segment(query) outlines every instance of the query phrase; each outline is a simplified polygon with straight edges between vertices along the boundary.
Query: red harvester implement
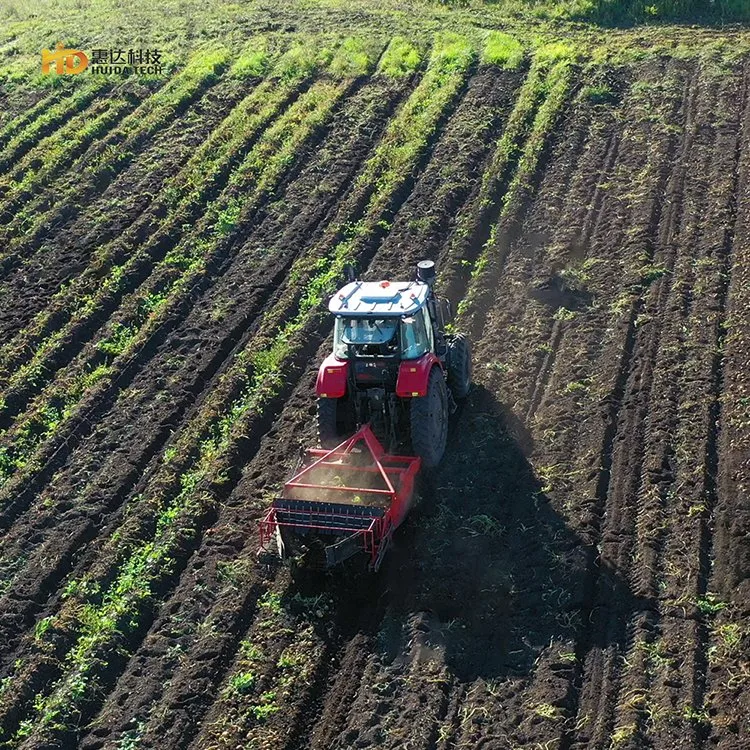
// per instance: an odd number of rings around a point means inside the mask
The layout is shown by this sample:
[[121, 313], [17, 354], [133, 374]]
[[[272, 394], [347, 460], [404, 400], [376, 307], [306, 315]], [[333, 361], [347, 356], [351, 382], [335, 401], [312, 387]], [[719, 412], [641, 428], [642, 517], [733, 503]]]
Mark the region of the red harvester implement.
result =
[[283, 496], [275, 500], [260, 523], [260, 552], [270, 553], [274, 544], [280, 558], [318, 552], [318, 567], [330, 568], [361, 552], [368, 556], [370, 570], [378, 571], [395, 530], [404, 520], [412, 505], [415, 479], [422, 463], [419, 457], [388, 455], [367, 424], [333, 449], [307, 449], [301, 469], [284, 485]]

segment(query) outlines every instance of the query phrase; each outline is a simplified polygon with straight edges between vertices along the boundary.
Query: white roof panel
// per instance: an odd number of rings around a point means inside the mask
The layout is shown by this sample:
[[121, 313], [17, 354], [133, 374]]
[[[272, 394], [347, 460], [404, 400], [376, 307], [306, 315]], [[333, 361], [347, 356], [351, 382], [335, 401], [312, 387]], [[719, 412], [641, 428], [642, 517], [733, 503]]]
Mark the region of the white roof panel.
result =
[[388, 281], [372, 282], [354, 281], [345, 286], [330, 299], [329, 306], [330, 312], [340, 315], [353, 316], [402, 316], [416, 313], [425, 303], [429, 294], [429, 286], [421, 282], [392, 282]]

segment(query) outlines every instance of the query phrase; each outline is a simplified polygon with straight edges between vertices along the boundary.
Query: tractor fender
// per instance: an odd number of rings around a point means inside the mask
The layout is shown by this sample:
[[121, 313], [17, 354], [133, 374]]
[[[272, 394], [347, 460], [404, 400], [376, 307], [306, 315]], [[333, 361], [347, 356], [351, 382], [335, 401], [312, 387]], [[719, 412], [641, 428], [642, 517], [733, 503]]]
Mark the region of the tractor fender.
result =
[[434, 366], [442, 367], [442, 363], [434, 353], [429, 352], [416, 359], [401, 361], [396, 386], [396, 395], [400, 398], [420, 397], [426, 395], [427, 391], [430, 372]]
[[316, 386], [316, 393], [318, 397], [325, 398], [340, 398], [344, 396], [347, 390], [348, 362], [337, 359], [332, 353], [323, 362], [320, 366], [317, 377]]

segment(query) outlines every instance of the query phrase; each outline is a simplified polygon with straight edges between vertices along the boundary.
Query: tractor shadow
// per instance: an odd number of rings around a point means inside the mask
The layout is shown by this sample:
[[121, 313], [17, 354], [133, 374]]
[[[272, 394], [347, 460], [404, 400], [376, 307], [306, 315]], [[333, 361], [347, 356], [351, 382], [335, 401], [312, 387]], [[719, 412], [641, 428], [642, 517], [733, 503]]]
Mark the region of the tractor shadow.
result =
[[[428, 655], [439, 649], [450, 671], [460, 680], [492, 679], [530, 674], [540, 654], [552, 643], [576, 643], [581, 659], [589, 649], [624, 642], [628, 613], [653, 608], [655, 603], [634, 596], [620, 573], [599, 563], [595, 547], [581, 539], [552, 506], [527, 457], [532, 447], [531, 438], [520, 423], [486, 389], [476, 386], [462, 410], [455, 415], [448, 451], [439, 471], [424, 480], [419, 508], [397, 535], [394, 547], [381, 574], [389, 621], [403, 624], [401, 637], [381, 639], [381, 654], [386, 662], [403, 658], [410, 628], [417, 628]], [[602, 617], [616, 606], [615, 618]]]

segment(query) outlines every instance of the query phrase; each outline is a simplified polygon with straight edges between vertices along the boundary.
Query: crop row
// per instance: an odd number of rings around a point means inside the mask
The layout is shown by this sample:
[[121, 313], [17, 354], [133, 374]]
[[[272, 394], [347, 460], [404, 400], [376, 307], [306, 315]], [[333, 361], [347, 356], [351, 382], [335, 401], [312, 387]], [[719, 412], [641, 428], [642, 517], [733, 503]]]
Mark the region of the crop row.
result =
[[55, 183], [54, 188], [29, 201], [3, 230], [1, 236], [7, 247], [0, 255], [0, 265], [4, 268], [34, 251], [37, 242], [45, 233], [52, 218], [66, 218], [77, 210], [68, 203], [74, 200], [79, 202], [94, 189], [100, 189], [125, 167], [146, 140], [175, 116], [207, 86], [216, 80], [217, 73], [225, 66], [229, 54], [223, 48], [196, 53], [181, 72], [149, 98], [93, 149], [93, 153], [85, 154], [76, 161], [67, 181]]
[[[521, 91], [507, 128], [499, 142], [490, 167], [485, 173], [480, 190], [480, 204], [483, 215], [489, 215], [499, 199], [498, 218], [474, 263], [469, 291], [457, 307], [459, 324], [478, 333], [481, 327], [481, 320], [492, 282], [503, 262], [506, 237], [496, 235], [498, 227], [504, 234], [510, 231], [508, 221], [520, 211], [533, 186], [533, 180], [550, 133], [570, 96], [575, 60], [571, 49], [558, 45], [537, 49], [527, 81]], [[499, 194], [499, 188], [507, 177], [509, 166], [515, 168], [505, 190]], [[523, 144], [523, 138], [530, 124], [530, 130]]]
[[[27, 328], [21, 331], [0, 350], [0, 364], [6, 373], [15, 372], [5, 389], [6, 403], [22, 401], [21, 393], [39, 385], [65, 361], [60, 357], [75, 351], [68, 345], [73, 339], [82, 344], [81, 332], [103, 318], [123, 294], [133, 289], [152, 269], [152, 264], [164, 256], [198, 217], [203, 207], [221, 188], [230, 172], [244, 156], [262, 129], [304, 85], [317, 64], [320, 51], [296, 44], [279, 61], [274, 75], [245, 98], [229, 115], [176, 176], [168, 180], [147, 214], [137, 221], [125, 234], [100, 248], [87, 269], [61, 290]], [[221, 233], [229, 233], [236, 218], [238, 197], [226, 205], [213, 201], [211, 210], [218, 211]], [[233, 67], [247, 73], [242, 57]], [[343, 67], [338, 54], [329, 64]], [[255, 68], [260, 65], [254, 56]], [[233, 179], [240, 180], [240, 172]]]
[[13, 173], [0, 183], [0, 217], [10, 217], [19, 205], [33, 195], [39, 187], [49, 183], [77, 157], [91, 143], [108, 132], [119, 119], [132, 108], [133, 104], [128, 98], [113, 96], [94, 106], [69, 121], [68, 125], [40, 142], [38, 149], [34, 149], [14, 167]]
[[104, 80], [96, 79], [71, 95], [60, 98], [55, 95], [44, 98], [28, 112], [12, 121], [0, 132], [0, 143], [5, 143], [0, 151], [0, 174], [4, 174], [16, 165], [21, 158], [42, 139], [56, 129], [63, 126], [76, 114], [85, 110], [89, 104], [108, 89], [110, 84]]
[[[218, 378], [213, 374], [240, 338], [240, 348], [252, 331], [247, 322], [254, 320], [284, 269], [325, 224], [330, 210], [345, 192], [372, 145], [376, 143], [394, 108], [412, 85], [412, 76], [398, 80], [379, 75], [372, 77], [344, 102], [328, 134], [305, 162], [303, 170], [284, 191], [282, 201], [268, 205], [231, 268], [206, 293], [201, 305], [193, 307], [188, 319], [168, 339], [178, 344], [185, 331], [201, 330], [201, 347], [171, 366], [168, 348], [161, 348], [148, 367], [159, 372], [163, 362], [170, 371], [169, 383], [190, 384], [210, 380], [203, 393], [214, 393]], [[131, 715], [133, 696], [128, 686], [134, 678], [140, 683], [139, 694], [152, 696], [154, 706], [143, 744], [168, 732], [173, 736], [191, 737], [200, 718], [200, 707], [174, 722], [172, 713], [160, 711], [158, 701], [170, 703], [172, 694], [201, 681], [219, 679], [213, 669], [191, 675], [195, 667], [206, 662], [198, 655], [195, 660], [185, 658], [188, 651], [230, 654], [236, 644], [234, 638], [251, 614], [258, 594], [256, 587], [246, 588], [215, 603], [224, 614], [214, 611], [213, 603], [224, 581], [234, 577], [235, 562], [204, 566], [202, 562], [219, 553], [223, 559], [233, 549], [222, 542], [228, 529], [237, 528], [233, 515], [245, 515], [246, 502], [227, 499], [220, 504], [221, 521], [207, 531], [167, 601], [183, 602], [174, 619], [171, 605], [161, 609], [139, 650], [149, 653], [148, 681], [134, 677], [131, 661], [103, 705], [97, 723], [107, 717], [113, 739], [128, 728], [119, 722]], [[131, 454], [137, 463], [153, 456], [141, 484], [145, 484], [159, 462], [158, 448], [164, 448], [166, 419], [178, 424], [181, 411], [189, 407], [189, 395], [181, 394], [176, 398], [152, 403], [150, 395], [158, 392], [143, 370], [107, 416], [108, 431], [119, 434], [121, 444], [139, 437], [138, 423], [124, 434], [116, 429], [131, 412], [146, 429], [150, 423], [138, 411], [142, 403], [163, 427]], [[108, 480], [110, 463], [123, 483], [137, 480], [139, 475], [126, 472], [95, 440], [90, 446], [105, 462], [85, 484], [79, 499], [89, 508], [111, 507], [128, 494], [128, 485]], [[58, 480], [35, 504], [46, 515], [56, 514], [53, 503], [66, 501]], [[237, 469], [252, 452], [269, 416], [263, 416], [234, 465]], [[178, 631], [185, 655], [179, 658], [180, 673], [165, 686], [164, 681], [177, 666], [174, 649], [163, 649]], [[77, 464], [90, 463], [92, 456], [80, 450], [61, 474], [75, 478]], [[60, 566], [50, 565], [41, 548], [33, 555], [57, 582]], [[221, 618], [223, 626], [213, 629], [207, 621], [209, 606], [213, 617]], [[56, 531], [46, 535], [48, 548], [55, 537], [67, 544], [66, 536]], [[183, 596], [195, 586], [206, 594], [198, 599]], [[102, 498], [100, 479], [113, 489]], [[8, 548], [9, 562], [23, 548]], [[169, 442], [165, 457], [176, 453]], [[247, 523], [242, 523], [242, 540], [247, 533]], [[110, 529], [119, 523], [110, 517]], [[329, 175], [321, 184], [319, 174]], [[36, 567], [32, 559], [24, 567]], [[23, 575], [14, 588], [22, 586]]]
[[320, 634], [320, 620], [335, 617], [335, 604], [329, 594], [306, 598], [299, 594], [284, 596], [269, 589], [258, 600], [258, 616], [239, 644], [238, 653], [200, 736], [201, 745], [218, 749], [236, 747], [239, 742], [259, 747], [283, 745], [284, 735], [274, 721], [268, 721], [277, 714], [282, 717], [286, 726], [294, 725], [295, 709], [305, 700], [315, 680], [318, 667], [327, 651], [327, 644]]
[[[45, 372], [54, 372], [50, 367], [65, 340], [101, 313], [105, 299], [116, 299], [150, 271], [153, 261], [163, 256], [199, 216], [200, 210], [222, 186], [231, 170], [244, 155], [266, 123], [272, 119], [301, 85], [302, 81], [277, 82], [272, 79], [249, 94], [239, 103], [178, 173], [167, 181], [147, 214], [137, 220], [124, 234], [99, 248], [84, 271], [61, 289], [27, 327], [19, 332], [0, 349], [0, 361], [7, 390], [13, 391], [26, 381], [38, 382]], [[17, 373], [9, 382], [8, 375], [22, 368], [22, 374]]]
[[[97, 599], [102, 603], [83, 605], [88, 614], [83, 618], [75, 618], [83, 629], [75, 647], [69, 652], [67, 678], [44, 702], [43, 723], [51, 725], [59, 720], [61, 711], [66, 715], [82, 697], [79, 692], [86, 689], [87, 676], [99, 663], [97, 655], [104, 643], [117, 636], [118, 629], [127, 631], [130, 627], [122, 622], [122, 613], [140, 611], [153, 587], [168, 571], [167, 561], [195, 532], [195, 527], [214, 500], [206, 488], [226, 471], [218, 459], [220, 454], [226, 455], [244, 421], [253, 416], [254, 408], [260, 407], [269, 395], [267, 379], [272, 373], [259, 367], [248, 379], [246, 354], [224, 379], [238, 378], [250, 386], [242, 396], [223, 410], [218, 420], [214, 419], [210, 437], [201, 443], [197, 462], [194, 468], [182, 473], [179, 479], [180, 491], [169, 500], [144, 499], [138, 505], [160, 507], [154, 537], [134, 547], [123, 542], [129, 538], [125, 529], [109, 550], [105, 549], [105, 558], [122, 559], [123, 552], [128, 558], [126, 567]], [[421, 107], [413, 107], [413, 100], [420, 105], [427, 93], [440, 93], [441, 84], [450, 88], [454, 97], [472, 56], [463, 52], [464, 64], [456, 67], [455, 42], [445, 47], [454, 54], [435, 55], [422, 83], [400, 114], [393, 121], [384, 140], [392, 145], [386, 153], [402, 167], [409, 164], [397, 159], [402, 150], [393, 147], [400, 145], [415, 159], [425, 147], [423, 129], [433, 130], [441, 111], [431, 108], [427, 117], [422, 116]], [[89, 584], [82, 582], [64, 609], [70, 614], [56, 616], [50, 629], [58, 632], [72, 613], [73, 600], [90, 591]], [[322, 289], [322, 279], [316, 278], [306, 298], [309, 306], [313, 305], [312, 289]], [[410, 128], [402, 131], [404, 121], [416, 119], [422, 129]], [[364, 173], [370, 180], [377, 181], [379, 174], [365, 167]], [[375, 158], [385, 166], [388, 160], [382, 149]], [[407, 148], [413, 138], [421, 145], [415, 149]], [[310, 319], [313, 314], [311, 307], [300, 313]], [[74, 685], [73, 695], [65, 686], [69, 683]], [[451, 99], [442, 98], [444, 107]], [[195, 448], [184, 451], [191, 455]]]
[[[28, 459], [36, 447], [70, 418], [83, 397], [93, 397], [98, 388], [106, 388], [164, 321], [170, 319], [206, 273], [212, 257], [226, 246], [229, 236], [278, 181], [299, 147], [329, 115], [332, 108], [348, 87], [348, 83], [332, 84], [321, 80], [295, 102], [276, 124], [264, 133], [232, 175], [224, 193], [210, 205], [193, 234], [171, 251], [154, 269], [147, 284], [126, 301], [124, 311], [106, 326], [97, 342], [86, 347], [79, 357], [43, 392], [24, 417], [16, 421], [4, 437], [5, 477], [9, 477], [15, 468], [27, 468]], [[266, 96], [256, 98], [260, 109], [255, 118], [255, 128], [259, 129], [276, 106], [264, 107]], [[118, 281], [124, 277], [116, 267], [114, 276]], [[252, 135], [253, 127], [246, 127], [245, 134]]]

